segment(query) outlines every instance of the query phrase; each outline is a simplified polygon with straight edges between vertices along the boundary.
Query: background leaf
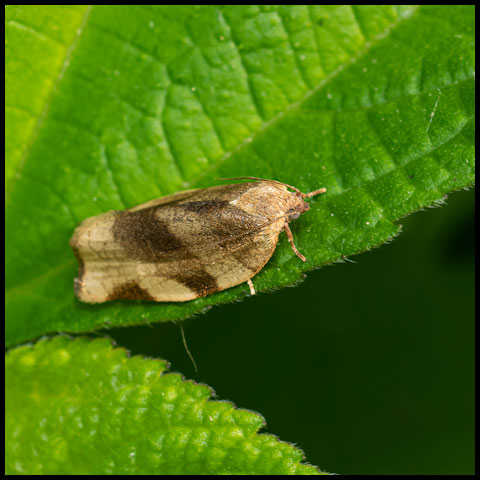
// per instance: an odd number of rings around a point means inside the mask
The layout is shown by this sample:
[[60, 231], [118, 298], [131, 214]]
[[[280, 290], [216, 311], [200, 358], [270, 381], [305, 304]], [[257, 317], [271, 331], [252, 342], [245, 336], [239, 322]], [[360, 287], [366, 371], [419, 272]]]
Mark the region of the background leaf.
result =
[[78, 339], [74, 341], [58, 337], [51, 341], [44, 340], [35, 345], [11, 350], [6, 358], [6, 474], [81, 474], [265, 474], [320, 474], [316, 467], [300, 464], [304, 454], [293, 446], [279, 441], [271, 435], [257, 434], [258, 429], [264, 426], [264, 419], [256, 413], [235, 408], [229, 403], [208, 400], [213, 392], [206, 386], [183, 380], [180, 375], [165, 373], [166, 362], [126, 356], [124, 350], [112, 349], [109, 341]]
[[[11, 344], [53, 330], [83, 331], [102, 326], [184, 318], [211, 305], [243, 297], [248, 289], [242, 286], [185, 304], [114, 303], [95, 306], [81, 305], [70, 290], [77, 267], [67, 242], [76, 224], [85, 217], [114, 208], [122, 208], [183, 188], [212, 185], [216, 176], [254, 175], [286, 181], [304, 190], [327, 186], [328, 194], [313, 201], [313, 209], [293, 226], [298, 247], [310, 260], [303, 266], [283, 238], [273, 260], [254, 280], [259, 292], [297, 282], [306, 270], [370, 248], [386, 241], [400, 231], [394, 220], [425, 205], [440, 201], [445, 192], [473, 183], [474, 113], [474, 7], [310, 6], [252, 6], [104, 7], [75, 10], [75, 35], [52, 39], [44, 8], [12, 7], [7, 19], [7, 38], [13, 30], [36, 38], [40, 51], [44, 42], [62, 42], [63, 59], [48, 77], [54, 80], [27, 141], [15, 141], [21, 160], [6, 160], [13, 173], [8, 184], [6, 231], [7, 344]], [[27, 48], [17, 47], [17, 61], [35, 65], [36, 59]], [[7, 56], [7, 77], [15, 75]]]
[[147, 326], [109, 329], [102, 331], [133, 352], [154, 357], [165, 356], [177, 370], [198, 381], [213, 385], [220, 398], [233, 399], [237, 405], [262, 412], [268, 422], [268, 430], [301, 446], [309, 462], [331, 472], [355, 475], [472, 475], [475, 471], [475, 249], [474, 190], [450, 195], [445, 207], [432, 209], [404, 218], [404, 233], [390, 245], [356, 256], [354, 261], [311, 272], [301, 287], [284, 289], [280, 294], [254, 296], [251, 300], [213, 309], [201, 319], [194, 318], [183, 323], [188, 345], [199, 368], [196, 373], [185, 351], [178, 325], [171, 322]]

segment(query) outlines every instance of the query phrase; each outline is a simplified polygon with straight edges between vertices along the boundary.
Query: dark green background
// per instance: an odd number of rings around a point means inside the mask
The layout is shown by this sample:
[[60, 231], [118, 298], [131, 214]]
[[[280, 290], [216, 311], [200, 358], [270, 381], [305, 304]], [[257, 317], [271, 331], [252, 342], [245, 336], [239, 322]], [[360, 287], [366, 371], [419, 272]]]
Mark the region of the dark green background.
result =
[[304, 283], [297, 287], [257, 296], [238, 303], [221, 306], [184, 323], [187, 341], [200, 370], [196, 373], [183, 348], [179, 325], [167, 324], [105, 331], [134, 353], [165, 358], [171, 362], [171, 369], [214, 387], [220, 399], [229, 399], [240, 407], [256, 410], [266, 417], [268, 432], [276, 434], [283, 440], [294, 442], [305, 451], [308, 461], [328, 471], [344, 474], [473, 474], [474, 467], [474, 192], [451, 193], [446, 206], [418, 213], [402, 220], [404, 232], [389, 245], [353, 258], [356, 263], [339, 264], [309, 273]]

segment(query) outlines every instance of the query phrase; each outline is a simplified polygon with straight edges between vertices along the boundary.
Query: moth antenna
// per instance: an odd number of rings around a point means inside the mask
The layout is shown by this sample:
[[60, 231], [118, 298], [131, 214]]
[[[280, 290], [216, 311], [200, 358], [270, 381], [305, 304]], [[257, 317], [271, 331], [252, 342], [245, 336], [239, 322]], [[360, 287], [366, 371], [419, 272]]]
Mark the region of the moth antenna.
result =
[[275, 180], [256, 177], [232, 177], [230, 178], [216, 178], [216, 180], [220, 180], [224, 181], [235, 180], [247, 179], [261, 181], [266, 181], [283, 185], [295, 191], [304, 198], [308, 198], [326, 192], [326, 188], [321, 188], [316, 190], [309, 193], [303, 193], [297, 188], [291, 185]]
[[321, 188], [314, 191], [308, 193], [304, 193], [300, 192], [302, 197], [304, 198], [308, 198], [319, 194], [324, 193], [327, 191], [326, 188]]

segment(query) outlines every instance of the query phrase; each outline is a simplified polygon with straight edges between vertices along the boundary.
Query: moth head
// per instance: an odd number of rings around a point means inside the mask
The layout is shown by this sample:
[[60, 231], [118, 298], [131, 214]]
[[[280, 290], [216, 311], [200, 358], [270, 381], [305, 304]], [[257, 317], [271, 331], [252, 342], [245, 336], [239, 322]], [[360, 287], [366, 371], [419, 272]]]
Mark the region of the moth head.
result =
[[310, 209], [310, 205], [306, 202], [303, 199], [299, 194], [295, 194], [296, 200], [297, 200], [295, 204], [291, 209], [287, 211], [286, 215], [287, 217], [287, 221], [291, 222], [289, 221], [295, 220], [299, 218], [301, 214], [309, 210]]

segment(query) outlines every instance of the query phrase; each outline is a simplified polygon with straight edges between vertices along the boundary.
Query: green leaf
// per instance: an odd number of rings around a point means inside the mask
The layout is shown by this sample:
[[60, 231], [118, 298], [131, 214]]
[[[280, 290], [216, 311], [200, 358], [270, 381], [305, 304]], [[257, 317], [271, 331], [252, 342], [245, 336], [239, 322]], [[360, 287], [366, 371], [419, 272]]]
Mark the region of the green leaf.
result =
[[52, 340], [42, 340], [35, 345], [12, 349], [6, 357], [6, 474], [72, 474], [272, 474], [321, 474], [317, 468], [300, 463], [304, 454], [292, 445], [280, 441], [271, 435], [257, 433], [265, 424], [264, 418], [254, 412], [236, 409], [231, 403], [208, 400], [213, 392], [207, 386], [184, 380], [179, 374], [164, 373], [167, 362], [136, 357], [129, 358], [123, 349], [113, 349], [106, 338], [93, 341], [80, 338], [72, 341], [64, 337], [57, 337]]
[[253, 280], [258, 292], [287, 286], [303, 278], [306, 271], [390, 241], [401, 229], [396, 220], [416, 210], [440, 202], [447, 192], [474, 184], [474, 5], [371, 6], [218, 6], [180, 6], [8, 6], [6, 16], [7, 190], [6, 231], [6, 340], [9, 345], [52, 331], [87, 331], [96, 328], [184, 318], [219, 303], [241, 299], [249, 293], [244, 285], [187, 303], [163, 304], [117, 302], [94, 306], [80, 304], [73, 296], [72, 283], [78, 267], [67, 243], [76, 225], [85, 218], [112, 209], [119, 209], [186, 188], [214, 186], [216, 177], [255, 176], [284, 181], [306, 191], [325, 186], [328, 194], [311, 200], [312, 210], [291, 225], [298, 249], [309, 259], [306, 265], [299, 261], [282, 235], [275, 256]]

